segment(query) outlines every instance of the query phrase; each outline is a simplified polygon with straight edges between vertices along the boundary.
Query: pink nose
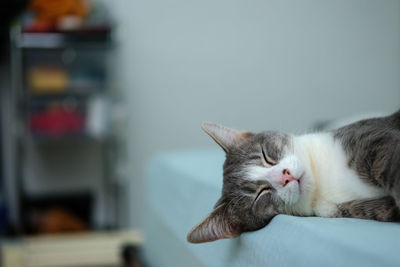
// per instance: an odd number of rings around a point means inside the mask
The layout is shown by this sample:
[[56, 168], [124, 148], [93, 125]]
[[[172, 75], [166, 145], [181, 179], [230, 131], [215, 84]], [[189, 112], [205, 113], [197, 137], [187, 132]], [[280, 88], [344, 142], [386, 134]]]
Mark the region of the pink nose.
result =
[[280, 182], [281, 184], [281, 185], [285, 186], [292, 181], [296, 180], [293, 175], [292, 175], [288, 169], [284, 169], [283, 172], [283, 174]]

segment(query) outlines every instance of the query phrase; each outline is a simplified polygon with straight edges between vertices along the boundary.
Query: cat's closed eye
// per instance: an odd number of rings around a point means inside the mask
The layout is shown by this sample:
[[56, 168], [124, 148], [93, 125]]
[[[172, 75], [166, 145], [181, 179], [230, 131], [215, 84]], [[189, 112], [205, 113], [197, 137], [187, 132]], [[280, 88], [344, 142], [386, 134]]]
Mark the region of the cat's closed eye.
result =
[[273, 189], [269, 186], [262, 185], [264, 186], [260, 186], [255, 193], [256, 197], [255, 195], [254, 203], [255, 202], [263, 195], [270, 193], [272, 190]]
[[276, 162], [267, 155], [264, 150], [263, 146], [261, 146], [261, 148], [263, 159], [264, 164], [268, 166], [267, 167], [273, 166], [276, 165]]

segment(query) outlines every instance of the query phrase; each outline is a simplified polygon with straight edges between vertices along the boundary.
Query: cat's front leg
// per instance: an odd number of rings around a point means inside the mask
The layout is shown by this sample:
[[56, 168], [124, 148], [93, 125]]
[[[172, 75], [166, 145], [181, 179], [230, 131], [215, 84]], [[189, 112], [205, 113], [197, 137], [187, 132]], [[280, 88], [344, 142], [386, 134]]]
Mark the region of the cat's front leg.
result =
[[313, 207], [314, 213], [316, 216], [323, 217], [328, 217], [326, 218], [332, 217], [336, 217], [335, 215], [338, 211], [338, 207], [336, 203], [331, 202], [324, 199], [320, 199], [320, 200], [316, 202], [315, 206]]
[[338, 209], [334, 217], [348, 217], [364, 219], [369, 219], [381, 221], [392, 222], [400, 222], [400, 210], [397, 208], [396, 203], [393, 197], [388, 196], [382, 198], [363, 200], [358, 200], [346, 202], [338, 205]]

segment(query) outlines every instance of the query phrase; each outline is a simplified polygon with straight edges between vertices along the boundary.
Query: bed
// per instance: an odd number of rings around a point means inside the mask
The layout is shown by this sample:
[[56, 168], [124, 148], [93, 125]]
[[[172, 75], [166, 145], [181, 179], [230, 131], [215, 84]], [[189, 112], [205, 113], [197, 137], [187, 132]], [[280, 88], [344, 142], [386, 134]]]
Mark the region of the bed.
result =
[[242, 234], [239, 238], [202, 244], [191, 244], [186, 241], [186, 233], [209, 212], [220, 195], [222, 183], [222, 166], [225, 154], [219, 148], [182, 151], [174, 151], [156, 156], [147, 164], [145, 177], [146, 199], [144, 207], [144, 228], [146, 241], [143, 250], [143, 257], [150, 267], [209, 266], [400, 266], [400, 224], [355, 219], [306, 217], [303, 218], [283, 215], [276, 216], [267, 227], [255, 232]]

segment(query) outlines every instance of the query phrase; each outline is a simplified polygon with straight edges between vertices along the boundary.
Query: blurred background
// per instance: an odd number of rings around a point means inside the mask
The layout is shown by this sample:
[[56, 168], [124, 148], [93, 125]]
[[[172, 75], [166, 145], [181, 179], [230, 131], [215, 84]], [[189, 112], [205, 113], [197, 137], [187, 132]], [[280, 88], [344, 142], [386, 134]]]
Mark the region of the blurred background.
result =
[[[114, 239], [108, 264], [113, 264], [125, 243], [125, 257], [134, 258], [138, 244], [143, 244], [144, 210], [147, 210], [145, 178], [145, 167], [152, 158], [161, 153], [215, 146], [200, 128], [201, 121], [211, 121], [235, 128], [256, 131], [271, 129], [300, 134], [335, 121], [360, 115], [393, 112], [400, 107], [400, 2], [396, 0], [381, 1], [367, 0], [242, 1], [214, 0], [193, 1], [173, 0], [164, 1], [150, 0], [144, 1], [20, 0], [4, 2], [1, 11], [1, 42], [0, 91], [1, 95], [0, 162], [0, 233], [14, 246], [25, 242], [25, 236], [39, 238], [47, 234], [84, 233], [88, 242], [102, 234], [111, 234]], [[45, 263], [41, 262], [30, 266], [63, 266], [56, 263]]]

